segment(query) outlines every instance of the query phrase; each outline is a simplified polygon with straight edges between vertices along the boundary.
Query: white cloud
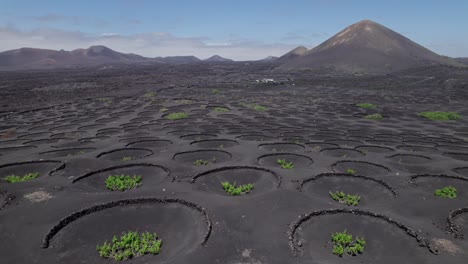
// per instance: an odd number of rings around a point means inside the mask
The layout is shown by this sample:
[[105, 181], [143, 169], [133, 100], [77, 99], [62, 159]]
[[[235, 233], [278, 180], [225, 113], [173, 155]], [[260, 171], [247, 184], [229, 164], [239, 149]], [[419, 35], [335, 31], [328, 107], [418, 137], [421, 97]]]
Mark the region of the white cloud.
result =
[[216, 54], [228, 58], [236, 60], [252, 60], [261, 59], [271, 55], [276, 56], [280, 56], [297, 46], [296, 44], [267, 44], [262, 42], [247, 40], [214, 40], [203, 37], [177, 37], [165, 32], [159, 32], [129, 35], [121, 35], [105, 32], [99, 35], [91, 35], [80, 32], [73, 32], [47, 28], [40, 28], [29, 31], [22, 31], [12, 27], [0, 27], [0, 51], [15, 49], [22, 47], [29, 47], [59, 50], [71, 50], [79, 48], [86, 48], [93, 45], [104, 45], [117, 51], [127, 53], [133, 53], [149, 57], [166, 56], [193, 55], [203, 59]]

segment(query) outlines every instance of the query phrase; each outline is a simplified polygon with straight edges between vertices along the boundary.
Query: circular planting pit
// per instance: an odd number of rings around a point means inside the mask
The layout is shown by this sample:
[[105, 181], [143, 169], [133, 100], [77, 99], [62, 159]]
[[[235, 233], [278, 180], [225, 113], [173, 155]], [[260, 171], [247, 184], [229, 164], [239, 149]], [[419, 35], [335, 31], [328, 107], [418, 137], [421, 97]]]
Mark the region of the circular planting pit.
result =
[[[81, 184], [86, 185], [87, 189], [90, 188], [94, 189], [97, 191], [109, 191], [106, 187], [105, 180], [110, 176], [123, 175], [127, 175], [131, 177], [136, 176], [141, 176], [141, 185], [135, 189], [143, 188], [154, 188], [154, 186], [164, 181], [170, 175], [170, 171], [167, 168], [157, 165], [145, 163], [139, 163], [135, 164], [131, 164], [110, 167], [95, 171], [90, 172], [73, 179], [72, 184]], [[131, 189], [126, 191], [132, 191], [133, 189]]]
[[130, 143], [145, 140], [158, 140], [158, 138], [154, 137], [150, 137], [142, 136], [144, 137], [138, 136], [136, 137], [126, 137], [119, 140], [119, 142], [126, 143]]
[[53, 138], [49, 139], [41, 139], [29, 141], [24, 143], [26, 145], [36, 145], [51, 144], [55, 144], [67, 142], [73, 141], [75, 139], [69, 138]]
[[66, 143], [54, 145], [51, 147], [56, 148], [80, 148], [89, 147], [87, 146], [95, 143], [92, 141], [84, 140], [80, 140], [78, 141], [66, 142]]
[[365, 141], [369, 144], [375, 145], [390, 146], [397, 147], [395, 146], [401, 145], [401, 142], [397, 141], [381, 140], [367, 140]]
[[320, 153], [330, 157], [343, 158], [359, 158], [364, 156], [364, 153], [358, 150], [341, 148], [327, 148], [321, 150]]
[[207, 140], [203, 140], [191, 142], [190, 145], [201, 148], [208, 148], [217, 149], [228, 148], [233, 147], [239, 145], [238, 141], [227, 139], [211, 139]]
[[468, 161], [468, 153], [458, 153], [449, 152], [442, 154], [445, 156], [447, 156], [453, 159], [464, 161]]
[[423, 164], [429, 162], [431, 159], [428, 157], [423, 156], [419, 155], [407, 154], [396, 154], [394, 155], [388, 157], [388, 158], [393, 161], [398, 163], [407, 164]]
[[305, 147], [303, 145], [292, 143], [267, 143], [265, 144], [260, 144], [259, 147], [261, 149], [269, 151], [278, 152], [293, 152], [304, 151]]
[[228, 196], [232, 196], [225, 192], [220, 182], [236, 183], [236, 186], [248, 184], [253, 184], [254, 188], [248, 193], [243, 196], [251, 196], [268, 192], [279, 187], [282, 178], [273, 171], [267, 169], [248, 166], [231, 166], [229, 167], [224, 167], [211, 170], [201, 173], [193, 177], [191, 181], [197, 185], [198, 189], [219, 195]]
[[53, 158], [68, 157], [78, 156], [95, 150], [95, 148], [70, 148], [68, 149], [55, 150], [53, 151], [41, 152], [40, 154], [45, 156]]
[[[387, 216], [367, 211], [356, 209], [329, 209], [331, 210], [316, 211], [302, 215], [291, 223], [288, 235], [290, 248], [294, 254], [306, 259], [310, 262], [319, 263], [335, 263], [343, 261], [353, 263], [427, 263], [427, 258], [438, 252], [426, 238], [420, 236], [417, 231]], [[354, 240], [356, 236], [365, 239], [364, 251], [360, 254], [353, 256], [345, 253], [342, 258], [332, 253], [333, 244], [331, 242], [332, 233], [342, 232], [345, 230], [352, 235]]]
[[14, 146], [21, 145], [25, 142], [30, 141], [26, 139], [14, 139], [12, 140], [0, 140], [0, 146]]
[[455, 146], [451, 145], [439, 145], [436, 147], [440, 150], [448, 152], [463, 152], [468, 153], [468, 147]]
[[233, 156], [229, 152], [218, 150], [211, 150], [199, 150], [177, 153], [173, 156], [173, 160], [190, 163], [196, 165], [204, 165], [220, 163], [229, 160]]
[[173, 142], [169, 140], [157, 139], [159, 140], [141, 140], [133, 142], [127, 144], [126, 147], [141, 148], [163, 148], [173, 144]]
[[100, 158], [108, 160], [117, 161], [129, 161], [137, 159], [141, 159], [152, 155], [154, 152], [148, 149], [140, 148], [125, 148], [121, 149], [117, 149], [105, 152], [103, 152], [96, 156], [96, 158]]
[[235, 138], [237, 138], [242, 140], [251, 141], [268, 141], [275, 140], [275, 138], [263, 135], [252, 134], [248, 134], [246, 135], [242, 135]]
[[338, 148], [339, 146], [335, 144], [330, 143], [318, 142], [309, 142], [304, 144], [306, 145], [312, 149], [315, 150], [319, 151], [324, 149], [331, 148]]
[[324, 142], [329, 143], [330, 143], [338, 145], [345, 148], [351, 147], [355, 147], [361, 145], [362, 143], [361, 141], [349, 140], [341, 139], [338, 139], [334, 140], [327, 140]]
[[58, 223], [45, 235], [42, 246], [54, 262], [65, 263], [88, 263], [115, 262], [101, 257], [95, 246], [111, 241], [114, 235], [119, 236], [124, 232], [132, 231], [157, 233], [158, 238], [162, 240], [161, 252], [156, 255], [148, 254], [131, 259], [128, 263], [150, 263], [154, 262], [161, 263], [188, 263], [190, 254], [199, 247], [205, 245], [211, 233], [212, 226], [211, 221], [204, 208], [190, 202], [178, 199], [139, 198], [115, 201], [90, 207], [74, 213], [64, 218]]
[[31, 150], [36, 148], [38, 147], [31, 145], [27, 145], [29, 146], [20, 146], [10, 147], [0, 148], [0, 153], [4, 155], [14, 152], [21, 151]]
[[[330, 203], [338, 205], [341, 203], [332, 199], [330, 193], [343, 192], [348, 195], [356, 195], [360, 197], [358, 205], [363, 206], [378, 202], [383, 203], [388, 202], [388, 199], [397, 197], [397, 193], [395, 189], [390, 186], [384, 181], [365, 176], [333, 173], [324, 173], [302, 181], [299, 188], [302, 192], [316, 196], [317, 195], [328, 198]], [[354, 207], [353, 205], [348, 208]]]
[[292, 163], [292, 169], [297, 168], [304, 168], [309, 167], [313, 164], [313, 160], [310, 158], [306, 156], [297, 154], [287, 153], [276, 153], [274, 154], [268, 154], [260, 156], [257, 160], [259, 164], [263, 166], [267, 166], [281, 169], [282, 167], [279, 163], [278, 161], [281, 160], [285, 161], [287, 163]]
[[179, 137], [185, 135], [192, 134], [196, 134], [197, 132], [198, 131], [190, 130], [173, 130], [175, 131], [170, 131], [166, 133], [169, 135], [177, 136]]
[[355, 175], [360, 175], [372, 177], [385, 175], [389, 173], [390, 169], [382, 165], [377, 164], [368, 162], [360, 161], [356, 161], [346, 160], [344, 161], [339, 161], [331, 165], [334, 172], [339, 173], [343, 173]]
[[78, 128], [78, 130], [83, 130], [87, 131], [100, 128], [106, 126], [103, 124], [91, 124], [93, 125], [89, 125], [83, 126]]
[[410, 181], [411, 184], [420, 188], [426, 192], [429, 196], [435, 199], [441, 199], [435, 195], [435, 191], [444, 187], [451, 186], [456, 189], [456, 195], [455, 199], [467, 200], [468, 196], [468, 178], [458, 176], [442, 175], [436, 175], [425, 174], [419, 175], [411, 176]]
[[187, 134], [179, 137], [182, 139], [187, 140], [198, 140], [196, 141], [204, 140], [213, 139], [217, 137], [217, 135], [213, 134], [209, 134], [200, 133], [196, 134]]
[[468, 234], [468, 207], [463, 207], [465, 208], [461, 208], [454, 210], [450, 212], [448, 217], [447, 218], [447, 229], [455, 238], [462, 239]]
[[388, 153], [396, 151], [392, 148], [380, 146], [362, 145], [356, 147], [353, 149], [360, 151], [364, 153]]
[[396, 148], [402, 150], [412, 152], [417, 152], [434, 153], [438, 153], [439, 151], [437, 148], [421, 146], [409, 145], [405, 145], [401, 146], [397, 146]]
[[461, 167], [453, 169], [453, 171], [454, 171], [466, 177], [468, 177], [468, 167]]
[[37, 161], [32, 161], [13, 163], [6, 164], [0, 165], [0, 180], [8, 176], [13, 175], [19, 176], [21, 177], [31, 173], [38, 174], [37, 177], [40, 177], [50, 175], [59, 170], [65, 168], [65, 164], [61, 161], [47, 160], [41, 160]]

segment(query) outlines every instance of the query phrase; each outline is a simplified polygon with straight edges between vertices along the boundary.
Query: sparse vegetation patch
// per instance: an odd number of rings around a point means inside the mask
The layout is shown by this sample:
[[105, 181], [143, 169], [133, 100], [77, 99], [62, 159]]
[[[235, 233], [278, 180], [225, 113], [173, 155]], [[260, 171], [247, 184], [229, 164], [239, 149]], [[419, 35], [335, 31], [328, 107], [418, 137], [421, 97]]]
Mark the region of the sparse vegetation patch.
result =
[[131, 157], [130, 156], [126, 157], [123, 157], [119, 160], [122, 161], [130, 161], [135, 159], [135, 157]]
[[117, 261], [121, 261], [148, 254], [158, 255], [160, 252], [163, 240], [159, 239], [156, 233], [152, 233], [146, 232], [140, 234], [137, 232], [123, 232], [119, 239], [116, 235], [113, 237], [111, 242], [105, 241], [102, 245], [98, 245], [96, 248], [100, 256], [107, 259], [113, 259]]
[[384, 117], [380, 114], [370, 114], [372, 115], [368, 115], [364, 116], [365, 119], [374, 120], [382, 120], [383, 118]]
[[254, 187], [254, 185], [252, 184], [247, 184], [236, 186], [236, 184], [235, 182], [232, 184], [226, 181], [227, 182], [221, 182], [222, 187], [226, 192], [227, 193], [233, 196], [236, 196], [246, 194], [250, 192]]
[[356, 170], [348, 168], [346, 171], [347, 174], [354, 175], [356, 174]]
[[36, 172], [34, 173], [28, 173], [22, 176], [14, 175], [9, 175], [3, 178], [3, 179], [9, 183], [15, 183], [28, 181], [37, 178], [39, 175], [40, 174]]
[[342, 232], [333, 233], [331, 238], [333, 245], [333, 254], [337, 255], [341, 257], [346, 253], [350, 255], [355, 256], [364, 252], [364, 247], [366, 244], [365, 238], [356, 237], [355, 241], [350, 233], [349, 235], [346, 230]]
[[197, 166], [200, 166], [205, 165], [203, 166], [209, 165], [210, 162], [206, 160], [205, 160], [200, 159], [196, 160], [192, 163]]
[[434, 195], [439, 197], [452, 199], [457, 197], [456, 192], [457, 194], [457, 190], [455, 187], [451, 186], [448, 186], [440, 189], [436, 189], [434, 193]]
[[175, 112], [177, 113], [172, 113], [166, 116], [167, 119], [172, 120], [176, 120], [188, 118], [190, 116], [187, 113], [183, 112]]
[[294, 167], [293, 162], [288, 162], [284, 159], [278, 159], [277, 162], [281, 167], [281, 168], [286, 169], [293, 169]]
[[137, 175], [132, 176], [126, 175], [111, 175], [105, 180], [106, 188], [112, 191], [124, 191], [130, 189], [136, 188], [141, 185], [142, 177]]
[[436, 111], [434, 112], [422, 112], [418, 113], [418, 116], [426, 118], [432, 120], [441, 121], [453, 120], [457, 120], [462, 118], [462, 116], [454, 112], [444, 112]]
[[231, 111], [227, 108], [223, 107], [215, 107], [213, 110], [213, 111], [218, 112], [228, 112]]
[[219, 94], [220, 92], [220, 90], [218, 89], [215, 89], [211, 90], [211, 93], [214, 94]]
[[358, 107], [368, 109], [372, 109], [378, 107], [374, 104], [368, 103], [360, 103], [355, 105]]
[[256, 104], [242, 103], [238, 104], [244, 107], [250, 108], [257, 111], [265, 111], [269, 109], [267, 107]]
[[149, 99], [151, 99], [156, 96], [156, 92], [148, 92], [144, 94], [144, 98]]
[[330, 195], [332, 199], [342, 204], [344, 204], [348, 206], [356, 206], [358, 205], [360, 200], [360, 196], [356, 195], [345, 194], [345, 193], [341, 191], [337, 191], [335, 192], [329, 192]]
[[109, 104], [113, 103], [112, 102], [112, 99], [110, 98], [99, 98], [96, 100], [102, 103]]

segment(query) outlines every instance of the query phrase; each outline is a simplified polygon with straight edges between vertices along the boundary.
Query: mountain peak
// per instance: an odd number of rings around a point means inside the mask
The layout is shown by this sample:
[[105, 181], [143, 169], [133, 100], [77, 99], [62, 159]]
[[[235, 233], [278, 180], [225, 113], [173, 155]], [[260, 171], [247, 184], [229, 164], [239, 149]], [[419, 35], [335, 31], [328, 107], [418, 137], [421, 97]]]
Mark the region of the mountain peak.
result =
[[224, 58], [218, 55], [214, 55], [209, 58], [205, 59], [205, 61], [212, 62], [230, 62], [233, 60], [225, 58]]
[[[438, 55], [390, 29], [371, 20], [363, 20], [347, 27], [324, 42], [301, 56], [293, 56], [285, 62], [282, 68], [309, 68], [328, 67], [338, 69], [339, 71], [350, 72], [381, 73], [413, 67], [437, 64], [453, 64], [454, 61]], [[291, 53], [292, 51], [283, 56], [283, 57]]]

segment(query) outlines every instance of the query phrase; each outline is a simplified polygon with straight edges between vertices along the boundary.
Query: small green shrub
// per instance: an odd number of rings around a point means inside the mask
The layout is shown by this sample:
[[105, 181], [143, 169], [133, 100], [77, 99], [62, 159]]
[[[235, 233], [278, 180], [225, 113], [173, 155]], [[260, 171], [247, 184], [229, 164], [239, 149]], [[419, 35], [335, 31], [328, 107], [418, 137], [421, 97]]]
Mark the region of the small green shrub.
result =
[[220, 90], [218, 89], [215, 89], [211, 90], [211, 93], [214, 94], [219, 94], [220, 92]]
[[102, 103], [109, 104], [113, 103], [112, 102], [112, 99], [110, 98], [99, 98], [96, 100]]
[[281, 167], [281, 168], [286, 169], [293, 169], [294, 167], [293, 162], [288, 162], [284, 159], [278, 159], [277, 162]]
[[257, 104], [244, 103], [240, 103], [238, 104], [244, 107], [250, 108], [257, 111], [264, 111], [268, 110], [268, 108]]
[[442, 121], [453, 120], [457, 120], [462, 118], [462, 116], [454, 112], [444, 112], [436, 111], [434, 112], [422, 112], [418, 113], [418, 116], [427, 118], [427, 119], [439, 121], [442, 120]]
[[342, 232], [333, 233], [331, 239], [332, 239], [333, 247], [332, 253], [341, 257], [346, 253], [350, 255], [355, 256], [364, 252], [364, 248], [366, 241], [362, 238], [356, 237], [356, 241], [353, 241], [353, 237], [350, 233], [349, 235], [346, 230]]
[[133, 175], [135, 176], [123, 175], [111, 175], [105, 180], [106, 188], [112, 191], [124, 191], [130, 189], [136, 188], [141, 185], [142, 180], [141, 176]]
[[254, 185], [252, 184], [248, 184], [240, 185], [236, 187], [236, 183], [235, 182], [232, 184], [226, 181], [227, 182], [221, 182], [222, 187], [226, 192], [227, 193], [233, 196], [236, 196], [246, 194], [250, 192], [254, 187]]
[[213, 110], [213, 111], [218, 112], [228, 112], [231, 111], [227, 108], [221, 107], [215, 107]]
[[9, 175], [3, 178], [3, 179], [9, 183], [15, 183], [28, 181], [37, 178], [39, 175], [40, 174], [36, 172], [34, 173], [28, 173], [22, 176], [14, 175]]
[[209, 165], [210, 162], [206, 160], [205, 160], [200, 159], [196, 160], [192, 163], [197, 166], [200, 166], [205, 165], [203, 166]]
[[374, 120], [382, 120], [383, 118], [384, 117], [380, 114], [370, 114], [372, 115], [368, 115], [364, 116], [365, 119]]
[[161, 248], [162, 244], [162, 240], [158, 238], [157, 234], [153, 233], [145, 232], [140, 234], [137, 232], [123, 232], [120, 238], [114, 235], [111, 242], [105, 241], [102, 245], [98, 245], [96, 249], [101, 257], [108, 259], [113, 259], [117, 261], [121, 261], [132, 258], [142, 256], [146, 254], [151, 254], [156, 255], [160, 253]]
[[264, 106], [259, 105], [255, 105], [253, 108], [254, 110], [259, 111], [264, 111], [268, 110], [268, 108]]
[[177, 120], [187, 118], [190, 116], [187, 113], [183, 112], [175, 112], [177, 113], [172, 113], [166, 116], [166, 119], [173, 120]]
[[143, 97], [146, 99], [150, 99], [156, 96], [156, 92], [148, 92], [146, 93], [145, 93]]
[[372, 109], [378, 107], [374, 104], [368, 103], [360, 103], [355, 105], [358, 107], [368, 109]]
[[161, 112], [165, 112], [169, 110], [168, 108], [162, 108], [158, 111]]
[[356, 170], [348, 168], [346, 171], [347, 174], [354, 175], [356, 174]]
[[345, 193], [341, 191], [336, 191], [338, 192], [329, 192], [330, 195], [332, 199], [342, 204], [346, 204], [348, 206], [356, 206], [358, 205], [360, 200], [360, 196], [356, 195], [345, 194]]
[[127, 161], [130, 161], [136, 159], [133, 157], [127, 156], [129, 157], [124, 157], [119, 160], [121, 161], [125, 161], [123, 162]]
[[457, 194], [457, 190], [455, 187], [451, 186], [448, 186], [440, 189], [436, 189], [434, 193], [434, 195], [439, 197], [452, 199], [457, 197], [456, 192]]
[[189, 104], [193, 103], [193, 101], [188, 99], [181, 99], [173, 101], [177, 104]]

